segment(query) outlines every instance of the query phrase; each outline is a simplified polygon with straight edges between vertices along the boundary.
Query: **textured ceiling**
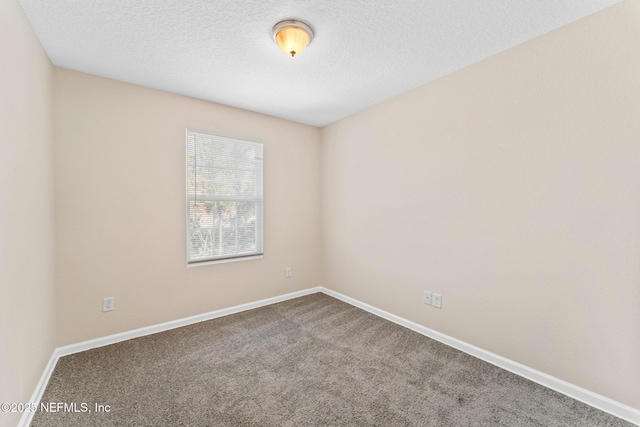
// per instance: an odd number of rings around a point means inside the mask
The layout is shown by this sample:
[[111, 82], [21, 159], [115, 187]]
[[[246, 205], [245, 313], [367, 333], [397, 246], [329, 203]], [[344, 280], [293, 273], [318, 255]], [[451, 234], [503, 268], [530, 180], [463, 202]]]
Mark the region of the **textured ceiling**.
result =
[[[18, 0], [53, 64], [66, 68], [228, 105], [317, 126], [326, 125], [614, 4], [620, 0], [324, 0], [320, 1], [286, 0], [92, 0]], [[301, 19], [315, 30], [315, 38], [305, 52], [296, 58], [290, 58], [280, 51], [270, 35], [273, 25], [284, 19]]]

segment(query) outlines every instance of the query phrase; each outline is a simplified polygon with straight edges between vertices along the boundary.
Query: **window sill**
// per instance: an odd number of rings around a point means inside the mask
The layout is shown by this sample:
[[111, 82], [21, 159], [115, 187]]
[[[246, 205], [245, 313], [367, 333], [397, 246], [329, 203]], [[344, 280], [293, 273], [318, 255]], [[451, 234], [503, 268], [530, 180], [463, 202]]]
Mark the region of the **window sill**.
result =
[[219, 264], [233, 262], [245, 261], [249, 260], [260, 259], [264, 257], [262, 254], [260, 255], [248, 256], [244, 257], [240, 257], [224, 259], [207, 261], [191, 263], [188, 263], [187, 266], [188, 268], [192, 267], [196, 267], [204, 265]]

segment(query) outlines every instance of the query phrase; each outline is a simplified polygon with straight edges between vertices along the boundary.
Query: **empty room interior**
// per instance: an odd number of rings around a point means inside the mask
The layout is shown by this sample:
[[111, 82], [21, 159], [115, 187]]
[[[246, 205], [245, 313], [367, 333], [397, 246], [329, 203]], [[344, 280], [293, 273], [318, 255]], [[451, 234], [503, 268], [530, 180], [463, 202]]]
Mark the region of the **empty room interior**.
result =
[[[100, 2], [0, 0], [0, 403], [0, 426], [28, 425], [34, 415], [19, 405], [53, 397], [56, 370], [83, 357], [127, 345], [125, 360], [137, 361], [136, 348], [160, 346], [160, 336], [181, 344], [190, 322], [213, 354], [223, 347], [249, 358], [270, 345], [272, 366], [305, 357], [283, 369], [295, 378], [268, 387], [256, 376], [256, 390], [265, 386], [271, 403], [235, 396], [232, 410], [186, 420], [155, 412], [156, 422], [204, 425], [465, 425], [476, 411], [478, 425], [554, 425], [552, 411], [536, 422], [500, 405], [500, 398], [475, 396], [469, 383], [446, 414], [432, 408], [457, 393], [455, 374], [445, 383], [448, 361], [439, 361], [435, 370], [421, 364], [429, 351], [451, 358], [451, 370], [464, 360], [483, 372], [482, 387], [491, 387], [490, 376], [529, 383], [584, 415], [582, 426], [597, 418], [640, 424], [640, 0], [509, 2], [288, 1]], [[216, 140], [251, 141], [262, 149], [260, 218], [251, 258], [195, 258], [190, 208], [188, 134]], [[312, 403], [288, 389], [320, 368], [300, 350], [303, 340], [321, 358], [330, 353], [350, 370], [339, 409], [330, 393], [318, 388]], [[273, 26], [288, 19], [307, 23], [311, 40], [300, 54], [278, 46]], [[193, 381], [212, 381], [181, 395], [182, 403], [205, 398], [218, 412], [224, 407], [210, 395], [211, 384], [235, 383], [245, 370], [229, 365], [238, 376], [193, 374]], [[34, 424], [81, 414], [37, 406]], [[388, 366], [403, 366], [407, 387], [385, 389]], [[409, 389], [429, 394], [413, 406], [394, 396]], [[214, 340], [236, 331], [242, 346]], [[376, 384], [356, 381], [363, 372], [381, 376]], [[325, 374], [325, 385], [341, 384], [345, 376]], [[117, 425], [118, 407], [98, 425]], [[185, 349], [181, 361], [193, 359]]]

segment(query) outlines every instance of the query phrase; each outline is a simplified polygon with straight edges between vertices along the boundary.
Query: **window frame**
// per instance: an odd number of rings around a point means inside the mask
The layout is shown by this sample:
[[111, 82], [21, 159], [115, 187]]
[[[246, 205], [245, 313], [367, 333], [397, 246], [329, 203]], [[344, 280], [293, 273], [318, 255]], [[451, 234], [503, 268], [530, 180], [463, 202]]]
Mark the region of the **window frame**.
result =
[[[185, 220], [185, 237], [186, 259], [187, 267], [193, 267], [205, 265], [260, 259], [264, 257], [264, 144], [262, 141], [201, 130], [190, 128], [185, 128], [185, 157], [184, 161], [185, 169], [185, 211], [186, 215]], [[206, 135], [216, 138], [220, 138], [257, 144], [261, 145], [262, 157], [260, 164], [260, 175], [255, 178], [260, 183], [261, 189], [259, 197], [244, 199], [240, 197], [229, 196], [227, 200], [223, 197], [209, 196], [211, 201], [237, 201], [244, 200], [256, 202], [256, 252], [243, 255], [237, 254], [199, 260], [191, 260], [191, 243], [190, 220], [190, 202], [194, 199], [190, 197], [189, 188], [189, 138], [190, 134], [199, 134]]]

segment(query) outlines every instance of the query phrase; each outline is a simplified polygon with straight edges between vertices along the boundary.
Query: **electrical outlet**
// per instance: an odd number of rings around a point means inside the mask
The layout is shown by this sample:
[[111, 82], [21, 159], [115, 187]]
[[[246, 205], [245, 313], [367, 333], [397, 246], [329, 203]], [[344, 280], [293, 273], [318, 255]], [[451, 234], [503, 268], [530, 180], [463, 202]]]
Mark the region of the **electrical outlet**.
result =
[[431, 305], [432, 303], [432, 296], [431, 292], [429, 292], [425, 291], [423, 295], [423, 303], [427, 305]]
[[433, 297], [433, 306], [437, 308], [441, 308], [442, 304], [442, 296], [439, 294], [435, 294], [434, 292]]
[[105, 312], [114, 310], [114, 297], [107, 297], [103, 299], [103, 307], [102, 311]]
[[291, 278], [292, 276], [292, 269], [293, 268], [289, 267], [287, 268], [286, 269], [286, 278]]

